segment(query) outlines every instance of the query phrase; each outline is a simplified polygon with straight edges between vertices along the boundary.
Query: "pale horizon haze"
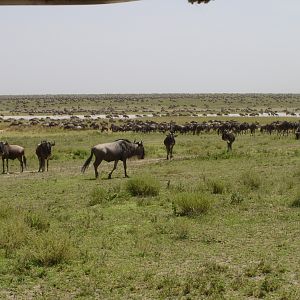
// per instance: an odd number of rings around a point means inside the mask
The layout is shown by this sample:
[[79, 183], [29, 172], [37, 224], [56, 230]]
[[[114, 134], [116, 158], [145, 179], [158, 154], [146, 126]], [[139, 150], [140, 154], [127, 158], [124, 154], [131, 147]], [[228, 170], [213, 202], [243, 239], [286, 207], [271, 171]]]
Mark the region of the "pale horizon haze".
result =
[[0, 94], [58, 94], [137, 93], [300, 93], [300, 0], [216, 0], [204, 5], [191, 5], [185, 0], [143, 0], [129, 3], [92, 6], [18, 6], [12, 7], [0, 6]]

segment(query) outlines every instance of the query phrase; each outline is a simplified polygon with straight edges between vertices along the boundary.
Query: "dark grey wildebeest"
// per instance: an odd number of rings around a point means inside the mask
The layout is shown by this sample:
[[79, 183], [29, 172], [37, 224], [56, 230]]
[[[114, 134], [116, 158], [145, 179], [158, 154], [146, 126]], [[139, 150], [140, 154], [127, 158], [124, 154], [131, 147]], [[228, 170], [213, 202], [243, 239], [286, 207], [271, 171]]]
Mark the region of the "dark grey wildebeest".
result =
[[222, 140], [226, 141], [227, 143], [227, 152], [232, 151], [232, 145], [235, 140], [235, 136], [232, 132], [225, 130], [222, 133]]
[[164, 140], [164, 144], [166, 148], [167, 154], [167, 158], [168, 160], [170, 156], [170, 160], [173, 156], [173, 148], [175, 144], [175, 137], [178, 136], [173, 134], [175, 133], [171, 132], [166, 136], [166, 138]]
[[95, 156], [94, 167], [95, 173], [95, 177], [98, 178], [98, 173], [97, 169], [103, 160], [109, 162], [114, 161], [114, 166], [111, 172], [109, 173], [108, 178], [110, 179], [114, 170], [115, 170], [119, 161], [123, 162], [125, 177], [128, 177], [127, 173], [127, 169], [126, 160], [131, 157], [136, 156], [140, 159], [143, 159], [145, 155], [144, 147], [142, 142], [131, 142], [125, 139], [120, 139], [113, 142], [95, 145], [91, 150], [91, 154], [84, 164], [81, 170], [83, 174], [87, 168], [92, 160], [93, 156]]
[[39, 168], [38, 172], [42, 171], [43, 173], [45, 170], [45, 162], [47, 162], [47, 172], [48, 170], [49, 164], [49, 160], [51, 156], [52, 152], [52, 146], [56, 145], [55, 144], [55, 142], [51, 142], [47, 141], [43, 140], [45, 141], [41, 141], [41, 143], [37, 145], [36, 152], [39, 162]]
[[21, 168], [21, 172], [23, 172], [24, 168], [24, 165], [26, 169], [26, 159], [23, 147], [16, 145], [11, 145], [6, 142], [0, 142], [0, 156], [2, 157], [3, 169], [3, 173], [5, 173], [5, 166], [4, 162], [6, 159], [6, 165], [7, 173], [9, 172], [8, 169], [8, 160], [11, 159], [11, 160], [18, 159], [20, 163]]

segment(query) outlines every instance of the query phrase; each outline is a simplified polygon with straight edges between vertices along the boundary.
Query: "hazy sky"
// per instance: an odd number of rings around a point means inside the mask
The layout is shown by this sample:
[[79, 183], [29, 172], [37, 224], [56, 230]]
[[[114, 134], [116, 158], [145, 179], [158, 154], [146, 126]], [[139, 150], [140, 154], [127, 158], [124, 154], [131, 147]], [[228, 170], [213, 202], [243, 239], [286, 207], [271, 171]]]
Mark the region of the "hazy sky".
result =
[[281, 92], [300, 93], [300, 0], [217, 0], [205, 5], [191, 5], [185, 0], [143, 0], [138, 2], [119, 4], [92, 6], [38, 7], [0, 7], [0, 94], [93, 93], [112, 93], [209, 92]]

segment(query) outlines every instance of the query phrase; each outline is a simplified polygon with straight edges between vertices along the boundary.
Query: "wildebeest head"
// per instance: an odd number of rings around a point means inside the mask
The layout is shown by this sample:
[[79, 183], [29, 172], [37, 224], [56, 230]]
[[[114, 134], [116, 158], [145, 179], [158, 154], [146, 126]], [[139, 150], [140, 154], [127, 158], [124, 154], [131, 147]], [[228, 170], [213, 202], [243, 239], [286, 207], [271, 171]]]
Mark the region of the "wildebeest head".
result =
[[143, 142], [141, 141], [139, 142], [135, 142], [136, 146], [137, 144], [136, 150], [136, 154], [139, 159], [144, 159], [145, 153], [145, 148], [144, 150]]
[[44, 152], [46, 154], [50, 155], [52, 151], [52, 146], [56, 145], [55, 144], [55, 142], [50, 142], [43, 140], [45, 141], [41, 141], [41, 145]]
[[0, 155], [1, 157], [4, 153], [4, 144], [1, 140], [0, 142]]
[[175, 135], [175, 132], [171, 130], [167, 135], [167, 137], [174, 138], [178, 136], [179, 135]]
[[5, 147], [9, 144], [6, 142], [0, 141], [0, 156], [7, 154], [7, 150], [6, 148], [8, 147]]

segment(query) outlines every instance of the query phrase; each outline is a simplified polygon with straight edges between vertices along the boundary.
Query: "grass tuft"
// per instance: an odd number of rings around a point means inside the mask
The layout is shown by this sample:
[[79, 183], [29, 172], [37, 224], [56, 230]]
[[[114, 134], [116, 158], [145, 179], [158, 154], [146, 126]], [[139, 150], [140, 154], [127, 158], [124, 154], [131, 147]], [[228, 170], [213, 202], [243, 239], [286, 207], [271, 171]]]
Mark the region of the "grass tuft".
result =
[[30, 242], [30, 244], [21, 251], [19, 255], [19, 268], [31, 266], [29, 265], [44, 267], [49, 267], [57, 265], [63, 263], [68, 262], [72, 256], [73, 252], [71, 241], [69, 237], [65, 234], [52, 231], [44, 232], [38, 235], [35, 235]]
[[224, 182], [217, 180], [212, 179], [207, 181], [207, 185], [209, 189], [212, 194], [224, 194], [226, 190], [226, 188]]
[[50, 225], [48, 218], [44, 215], [40, 213], [37, 213], [31, 212], [27, 214], [24, 219], [26, 224], [31, 228], [42, 231], [46, 231], [49, 229]]
[[207, 213], [211, 205], [211, 198], [206, 194], [194, 192], [191, 193], [185, 192], [176, 195], [173, 202], [173, 208], [175, 215], [190, 216], [199, 215]]
[[300, 205], [300, 190], [299, 190], [293, 200], [291, 204], [292, 207], [298, 207], [299, 209]]
[[262, 184], [262, 178], [256, 173], [252, 171], [249, 171], [242, 174], [242, 181], [244, 185], [252, 190], [256, 190], [259, 189]]
[[238, 192], [233, 192], [231, 195], [230, 200], [230, 204], [235, 205], [242, 203], [244, 200], [244, 199], [243, 195]]
[[140, 196], [144, 197], [151, 196], [155, 196], [159, 195], [160, 187], [160, 186], [159, 182], [152, 178], [147, 176], [143, 176], [145, 177], [136, 177], [128, 180], [127, 184], [126, 185], [126, 189], [129, 194], [133, 196]]

